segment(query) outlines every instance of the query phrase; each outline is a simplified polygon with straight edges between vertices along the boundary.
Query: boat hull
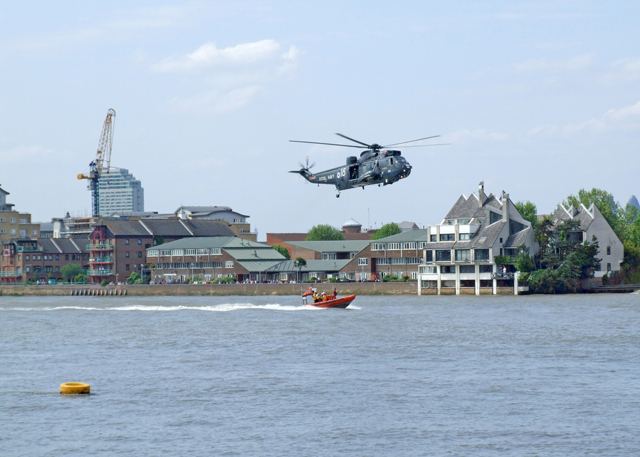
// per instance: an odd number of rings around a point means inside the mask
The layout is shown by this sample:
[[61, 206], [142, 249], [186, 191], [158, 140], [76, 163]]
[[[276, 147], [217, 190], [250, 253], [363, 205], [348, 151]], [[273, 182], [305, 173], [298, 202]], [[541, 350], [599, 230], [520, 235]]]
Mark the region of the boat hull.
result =
[[321, 308], [343, 308], [341, 309], [347, 308], [356, 297], [355, 295], [351, 295], [345, 297], [339, 298], [332, 300], [314, 303], [307, 303], [307, 305], [316, 307]]

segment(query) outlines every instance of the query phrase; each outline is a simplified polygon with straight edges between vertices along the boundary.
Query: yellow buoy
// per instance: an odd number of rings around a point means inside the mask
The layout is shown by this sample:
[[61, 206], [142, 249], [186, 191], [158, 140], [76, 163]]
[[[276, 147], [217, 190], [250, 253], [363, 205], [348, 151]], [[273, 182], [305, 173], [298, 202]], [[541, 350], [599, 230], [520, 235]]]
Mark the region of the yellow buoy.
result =
[[60, 386], [60, 394], [90, 394], [90, 386], [89, 384], [73, 382], [63, 383]]

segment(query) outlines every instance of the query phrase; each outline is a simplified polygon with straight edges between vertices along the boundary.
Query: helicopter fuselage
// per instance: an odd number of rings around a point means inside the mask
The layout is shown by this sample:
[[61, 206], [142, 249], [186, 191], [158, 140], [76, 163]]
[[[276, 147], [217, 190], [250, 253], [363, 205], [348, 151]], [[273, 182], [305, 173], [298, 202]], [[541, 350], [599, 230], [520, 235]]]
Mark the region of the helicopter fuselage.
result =
[[338, 192], [347, 189], [377, 184], [390, 185], [410, 175], [412, 166], [401, 155], [401, 151], [393, 150], [364, 150], [359, 158], [349, 157], [345, 165], [316, 173], [311, 173], [307, 170], [301, 170], [300, 174], [311, 183], [335, 185]]

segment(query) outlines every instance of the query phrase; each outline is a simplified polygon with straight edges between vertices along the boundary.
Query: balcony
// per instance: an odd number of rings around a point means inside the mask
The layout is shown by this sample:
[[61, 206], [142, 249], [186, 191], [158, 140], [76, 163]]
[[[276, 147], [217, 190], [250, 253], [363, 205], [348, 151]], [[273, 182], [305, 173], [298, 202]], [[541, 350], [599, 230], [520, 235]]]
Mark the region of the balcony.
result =
[[43, 247], [41, 246], [32, 246], [26, 245], [28, 246], [18, 246], [17, 248], [17, 252], [21, 253], [42, 252], [43, 252]]
[[90, 264], [111, 264], [114, 262], [113, 257], [99, 257], [97, 258], [90, 258], [89, 261]]
[[91, 251], [110, 251], [114, 249], [114, 246], [110, 244], [102, 244], [99, 243], [95, 244], [90, 244], [86, 245], [86, 250]]
[[113, 270], [108, 269], [102, 270], [93, 269], [89, 269], [88, 271], [87, 269], [87, 275], [90, 276], [108, 276], [113, 274]]
[[0, 271], [0, 277], [15, 277], [13, 278], [21, 277], [22, 275], [22, 273], [17, 271], [18, 270], [7, 270], [3, 271]]

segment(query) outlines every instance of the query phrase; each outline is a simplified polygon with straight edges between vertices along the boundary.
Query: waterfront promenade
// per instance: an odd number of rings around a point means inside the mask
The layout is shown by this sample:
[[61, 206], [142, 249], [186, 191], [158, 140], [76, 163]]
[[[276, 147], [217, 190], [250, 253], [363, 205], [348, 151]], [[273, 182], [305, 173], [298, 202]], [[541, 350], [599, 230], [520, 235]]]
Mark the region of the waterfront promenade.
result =
[[91, 285], [47, 285], [39, 286], [5, 285], [0, 286], [0, 295], [45, 296], [120, 296], [124, 295], [133, 296], [225, 296], [230, 295], [245, 296], [268, 295], [300, 295], [311, 286], [315, 287], [319, 292], [331, 293], [335, 287], [339, 295], [417, 295], [417, 283], [413, 282], [384, 283], [379, 282], [352, 283], [284, 284], [206, 284], [199, 285], [185, 284], [103, 286]]

